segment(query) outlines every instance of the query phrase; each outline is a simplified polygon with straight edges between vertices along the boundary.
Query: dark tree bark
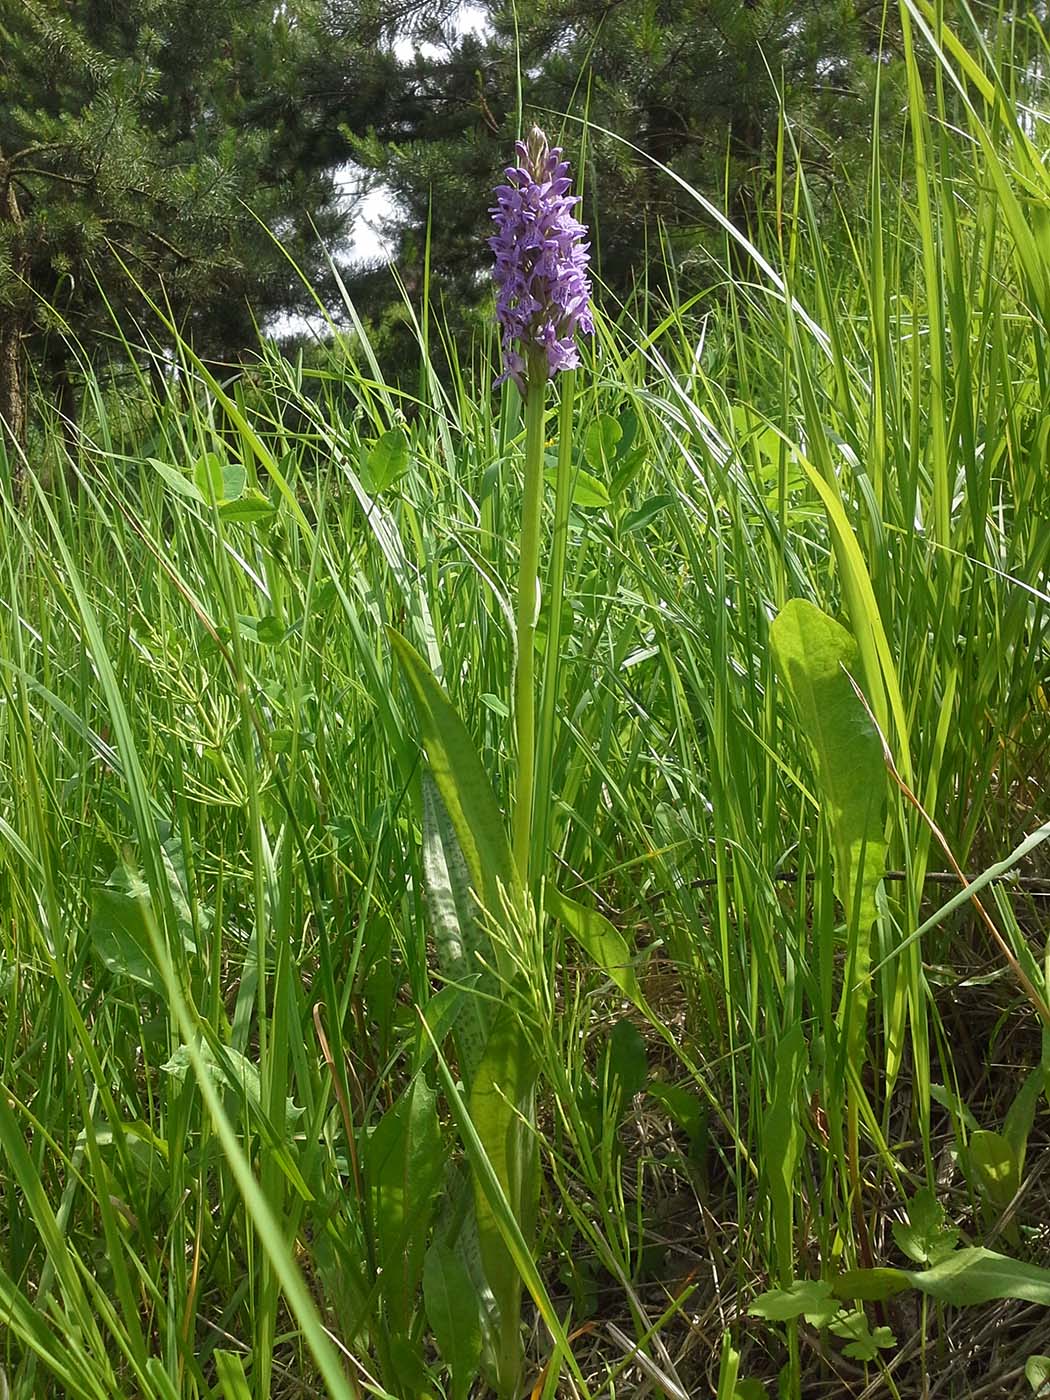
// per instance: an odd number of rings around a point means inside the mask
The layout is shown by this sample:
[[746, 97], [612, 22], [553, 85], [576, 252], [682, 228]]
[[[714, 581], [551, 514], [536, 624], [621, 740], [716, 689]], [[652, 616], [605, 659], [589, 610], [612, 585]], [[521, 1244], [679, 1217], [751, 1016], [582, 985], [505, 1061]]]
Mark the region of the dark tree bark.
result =
[[[20, 494], [24, 472], [24, 454], [27, 424], [26, 386], [23, 342], [25, 329], [16, 311], [10, 307], [0, 313], [0, 431], [4, 438], [11, 469], [12, 487], [16, 497]], [[13, 225], [15, 230], [14, 246], [16, 250], [11, 269], [12, 280], [16, 282], [26, 276], [28, 260], [18, 237], [22, 219], [11, 171], [0, 157], [0, 221]]]

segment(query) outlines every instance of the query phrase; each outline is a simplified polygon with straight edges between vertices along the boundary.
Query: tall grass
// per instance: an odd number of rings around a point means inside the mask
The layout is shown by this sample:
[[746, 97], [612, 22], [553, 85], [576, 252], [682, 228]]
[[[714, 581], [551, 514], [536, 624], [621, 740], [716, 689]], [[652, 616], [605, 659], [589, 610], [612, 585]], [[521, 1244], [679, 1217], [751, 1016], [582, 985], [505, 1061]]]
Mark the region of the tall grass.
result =
[[[561, 576], [539, 630], [561, 657], [541, 704], [537, 828], [560, 894], [606, 918], [590, 948], [620, 931], [638, 981], [586, 954], [556, 921], [516, 949], [515, 1006], [540, 1072], [536, 1138], [544, 1177], [532, 1263], [510, 1210], [499, 1219], [531, 1300], [523, 1313], [534, 1394], [772, 1394], [778, 1370], [788, 1394], [1021, 1395], [1027, 1354], [1047, 1350], [1044, 1298], [1048, 955], [1043, 907], [1050, 521], [1046, 126], [1021, 83], [1037, 38], [1004, 21], [994, 56], [963, 10], [954, 32], [916, 0], [903, 9], [909, 127], [900, 151], [879, 140], [841, 205], [815, 190], [786, 119], [777, 183], [750, 238], [723, 225], [725, 275], [673, 305], [654, 331], [608, 309], [576, 391], [571, 509]], [[423, 655], [465, 723], [505, 811], [514, 786], [509, 722], [523, 425], [513, 398], [490, 395], [492, 345], [454, 349], [446, 376], [423, 355], [416, 395], [386, 384], [361, 333], [323, 371], [288, 362], [265, 342], [247, 380], [223, 387], [181, 346], [165, 398], [139, 383], [140, 416], [126, 422], [96, 379], [74, 456], [58, 432], [33, 441], [23, 506], [4, 496], [0, 638], [0, 977], [6, 995], [0, 1067], [0, 1392], [14, 1396], [464, 1395], [494, 1371], [477, 1260], [464, 1233], [473, 1176], [497, 1193], [447, 1035], [468, 999], [506, 994], [490, 967], [465, 989], [446, 982], [433, 956], [418, 723], [386, 636], [393, 626]], [[886, 878], [880, 881], [867, 970], [837, 877], [827, 794], [801, 712], [775, 666], [769, 628], [792, 598], [843, 620], [857, 646], [853, 677], [885, 745]], [[990, 1303], [957, 1316], [936, 1293], [872, 1303], [867, 1316], [894, 1337], [857, 1351], [857, 1310], [748, 1316], [756, 1295], [901, 1261], [933, 1192], [928, 1237], [952, 1230], [1032, 1267], [1027, 1306]], [[970, 900], [940, 906], [1029, 838], [1026, 849]], [[436, 355], [443, 328], [420, 307], [420, 345]]]

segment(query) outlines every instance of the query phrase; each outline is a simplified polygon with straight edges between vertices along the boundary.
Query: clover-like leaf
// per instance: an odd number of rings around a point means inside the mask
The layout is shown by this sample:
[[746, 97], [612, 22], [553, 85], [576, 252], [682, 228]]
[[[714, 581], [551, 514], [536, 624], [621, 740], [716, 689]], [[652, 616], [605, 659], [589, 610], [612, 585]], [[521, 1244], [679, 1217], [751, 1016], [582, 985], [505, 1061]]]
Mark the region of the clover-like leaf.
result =
[[864, 1310], [858, 1309], [844, 1312], [830, 1324], [830, 1331], [835, 1335], [847, 1340], [847, 1344], [843, 1349], [843, 1355], [867, 1363], [876, 1359], [880, 1349], [888, 1349], [896, 1346], [896, 1338], [888, 1326], [880, 1326], [872, 1330]]
[[773, 1321], [787, 1321], [802, 1317], [815, 1326], [826, 1327], [839, 1309], [839, 1304], [832, 1294], [831, 1284], [822, 1280], [797, 1280], [787, 1289], [772, 1289], [758, 1296], [749, 1308], [749, 1314]]
[[904, 1254], [913, 1261], [932, 1265], [947, 1257], [956, 1247], [959, 1237], [959, 1230], [948, 1224], [943, 1208], [930, 1189], [924, 1187], [915, 1193], [909, 1204], [907, 1222], [895, 1222], [892, 1226], [893, 1237]]

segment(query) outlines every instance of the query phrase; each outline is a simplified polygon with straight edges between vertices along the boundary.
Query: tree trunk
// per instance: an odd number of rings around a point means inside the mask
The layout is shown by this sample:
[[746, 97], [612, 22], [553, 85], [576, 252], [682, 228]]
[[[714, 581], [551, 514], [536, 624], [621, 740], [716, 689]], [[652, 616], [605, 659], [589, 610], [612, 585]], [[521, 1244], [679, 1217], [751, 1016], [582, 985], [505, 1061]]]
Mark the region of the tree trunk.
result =
[[[16, 310], [9, 304], [0, 323], [0, 434], [3, 438], [10, 467], [12, 489], [16, 498], [20, 495], [24, 477], [27, 418], [26, 379], [23, 353], [24, 325]], [[5, 163], [0, 159], [0, 220], [15, 227], [14, 255], [11, 269], [13, 284], [23, 283], [28, 270], [28, 255], [20, 245], [19, 230], [23, 223], [11, 172]], [[16, 305], [21, 299], [21, 288], [17, 284], [12, 288]]]

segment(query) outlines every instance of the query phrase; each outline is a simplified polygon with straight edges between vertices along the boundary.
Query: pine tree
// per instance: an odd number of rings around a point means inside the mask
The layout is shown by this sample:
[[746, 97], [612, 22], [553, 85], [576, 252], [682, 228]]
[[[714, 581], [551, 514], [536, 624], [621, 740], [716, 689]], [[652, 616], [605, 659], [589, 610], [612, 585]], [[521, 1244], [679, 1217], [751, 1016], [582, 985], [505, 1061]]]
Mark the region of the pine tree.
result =
[[234, 362], [254, 337], [253, 320], [302, 303], [306, 292], [270, 235], [275, 233], [310, 276], [323, 276], [319, 235], [331, 244], [341, 236], [347, 219], [330, 166], [301, 156], [312, 135], [299, 118], [301, 73], [313, 58], [319, 0], [276, 6], [269, 0], [0, 0], [0, 415], [17, 439], [26, 433], [30, 378], [69, 409], [71, 390], [69, 336], [83, 346], [94, 366], [121, 347], [115, 331], [149, 323], [142, 291], [168, 305], [181, 330], [205, 356]]
[[[872, 86], [880, 68], [886, 113], [893, 109], [896, 68], [878, 60], [883, 41], [892, 59], [896, 36], [882, 31], [882, 6], [854, 0], [533, 0], [527, 5], [488, 0], [488, 34], [456, 35], [455, 26], [433, 22], [428, 36], [438, 43], [389, 74], [385, 99], [373, 108], [368, 134], [353, 142], [353, 157], [393, 192], [397, 216], [391, 227], [400, 277], [409, 285], [419, 279], [429, 225], [433, 287], [444, 294], [446, 308], [461, 309], [487, 296], [485, 243], [491, 186], [500, 166], [510, 159], [519, 120], [519, 80], [526, 123], [534, 118], [563, 138], [576, 162], [584, 149], [583, 184], [599, 276], [614, 296], [627, 297], [641, 279], [653, 290], [664, 270], [662, 256], [645, 256], [661, 237], [680, 271], [696, 263], [713, 231], [695, 201], [651, 162], [662, 161], [720, 205], [727, 195], [731, 217], [746, 227], [774, 165], [779, 96], [783, 96], [810, 157], [825, 155], [830, 176], [847, 149], [864, 149], [870, 136]], [[364, 268], [354, 280], [355, 290], [378, 312], [390, 279]], [[601, 134], [599, 126], [617, 134], [639, 150]], [[333, 0], [333, 8], [352, 11], [354, 0]], [[583, 147], [584, 117], [591, 122]], [[331, 120], [340, 121], [337, 97]]]

